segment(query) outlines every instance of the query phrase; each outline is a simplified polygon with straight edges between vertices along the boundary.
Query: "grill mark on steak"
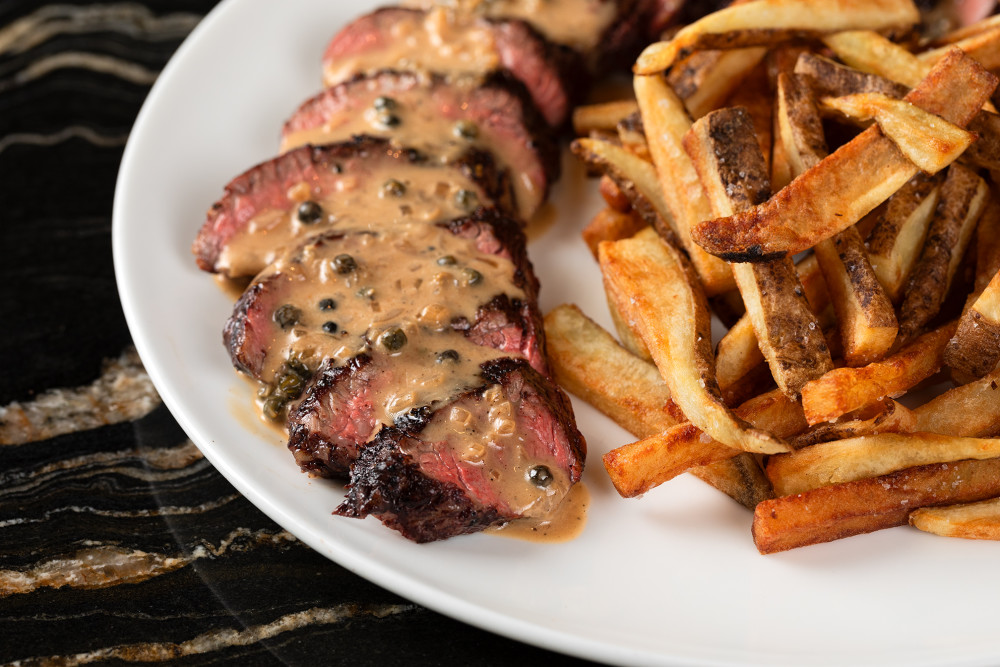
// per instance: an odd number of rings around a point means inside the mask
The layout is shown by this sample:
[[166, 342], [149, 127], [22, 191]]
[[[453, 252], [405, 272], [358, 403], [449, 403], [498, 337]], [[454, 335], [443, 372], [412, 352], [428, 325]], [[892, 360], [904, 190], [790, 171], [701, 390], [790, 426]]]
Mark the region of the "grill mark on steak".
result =
[[[511, 173], [516, 205], [523, 218], [529, 219], [547, 196], [551, 182], [558, 178], [560, 170], [560, 151], [548, 126], [533, 104], [524, 85], [506, 72], [494, 72], [483, 81], [449, 80], [439, 75], [425, 75], [404, 71], [384, 70], [369, 75], [361, 74], [348, 81], [329, 88], [305, 102], [283, 126], [284, 147], [293, 147], [306, 142], [317, 144], [347, 139], [351, 134], [365, 133], [386, 137], [398, 145], [412, 146], [448, 158], [472, 144], [491, 150]], [[381, 97], [392, 98], [395, 107], [389, 114], [402, 121], [399, 126], [380, 125], [374, 112], [375, 100]], [[452, 131], [460, 120], [473, 123], [479, 134], [473, 139], [457, 138]], [[526, 175], [531, 187], [521, 183]]]
[[[507, 494], [502, 482], [491, 477], [488, 467], [467, 462], [452, 448], [441, 442], [428, 442], [421, 432], [388, 427], [382, 429], [371, 443], [364, 446], [351, 467], [348, 496], [334, 514], [357, 518], [372, 515], [407, 538], [419, 542], [428, 542], [477, 531], [521, 517], [522, 513], [504, 501]], [[572, 408], [566, 395], [549, 380], [539, 374], [522, 360], [500, 359], [483, 365], [483, 379], [491, 386], [498, 386], [515, 407], [518, 433], [529, 462], [543, 460], [569, 481], [564, 490], [580, 479], [587, 445], [574, 424]], [[451, 404], [460, 406], [483, 401], [484, 387], [466, 393]], [[528, 483], [524, 468], [505, 471], [525, 478], [514, 483]], [[432, 419], [442, 419], [450, 405], [435, 410]]]
[[[575, 84], [583, 72], [578, 56], [571, 49], [550, 43], [528, 24], [517, 20], [469, 19], [458, 28], [449, 26], [453, 33], [471, 28], [487, 29], [495, 42], [495, 55], [501, 68], [507, 70], [527, 88], [535, 105], [552, 127], [559, 127], [566, 121], [579, 86]], [[359, 73], [354, 70], [347, 76], [330, 72], [332, 65], [363, 54], [368, 56], [381, 48], [386, 54], [386, 61], [371, 68], [375, 70], [399, 66], [399, 59], [393, 49], [400, 38], [394, 33], [404, 26], [418, 33], [424, 31], [425, 11], [395, 7], [380, 9], [359, 18], [341, 30], [330, 42], [323, 56], [326, 85], [335, 85]], [[481, 76], [487, 73], [465, 67], [455, 58], [453, 71], [440, 73]], [[405, 56], [423, 69], [435, 69], [420, 66], [421, 52], [410, 52]]]
[[[273, 213], [290, 218], [300, 202], [293, 195], [295, 188], [304, 183], [311, 187], [311, 193], [302, 198], [318, 198], [336, 193], [345, 176], [361, 179], [383, 169], [392, 171], [395, 165], [440, 171], [440, 182], [466, 184], [484, 206], [495, 202], [506, 211], [511, 211], [509, 175], [497, 168], [491, 153], [473, 148], [449, 165], [430, 162], [419, 151], [395, 148], [385, 139], [361, 136], [348, 141], [322, 146], [304, 146], [251, 168], [226, 185], [224, 196], [211, 207], [192, 247], [198, 266], [205, 271], [223, 273], [229, 277], [256, 274], [280, 253], [294, 245], [307, 234], [323, 231], [327, 223], [320, 222], [294, 235], [288, 245], [268, 246], [268, 252], [256, 257], [245, 258], [248, 263], [240, 272], [220, 266], [222, 252], [243, 235], [253, 235], [250, 224], [260, 216]], [[345, 199], [342, 205], [335, 200], [329, 203], [326, 214], [338, 218], [338, 223], [364, 219], [366, 206]], [[361, 185], [376, 194], [380, 185], [367, 183]]]

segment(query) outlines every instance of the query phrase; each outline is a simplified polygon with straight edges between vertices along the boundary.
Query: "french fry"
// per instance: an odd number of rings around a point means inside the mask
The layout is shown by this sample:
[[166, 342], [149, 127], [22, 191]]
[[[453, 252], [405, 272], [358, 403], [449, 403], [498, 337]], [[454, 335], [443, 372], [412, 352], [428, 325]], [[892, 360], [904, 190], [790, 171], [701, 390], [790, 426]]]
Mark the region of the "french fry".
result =
[[1000, 361], [1000, 271], [993, 279], [970, 307], [962, 315], [955, 335], [949, 342], [944, 354], [944, 362], [951, 368], [965, 373], [974, 378], [981, 378], [994, 369]]
[[697, 119], [713, 109], [717, 108], [743, 83], [745, 76], [758, 65], [766, 53], [766, 49], [761, 47], [727, 51], [698, 51], [671, 69], [667, 76], [667, 81], [684, 103], [692, 118]]
[[589, 164], [598, 168], [613, 180], [623, 194], [629, 201], [633, 210], [647, 223], [668, 234], [675, 225], [673, 221], [657, 179], [657, 174], [652, 164], [609, 142], [587, 138], [581, 138], [574, 141], [571, 146], [574, 153]]
[[941, 179], [919, 173], [891, 197], [878, 216], [876, 222], [866, 240], [869, 260], [875, 273], [892, 302], [899, 302], [907, 279], [920, 255], [932, 217], [938, 205]]
[[875, 30], [910, 27], [920, 20], [916, 7], [908, 0], [872, 0], [865, 2], [854, 0], [759, 0], [753, 3], [729, 7], [713, 13], [681, 29], [670, 41], [656, 43], [646, 48], [637, 61], [634, 69], [637, 74], [646, 75], [666, 70], [675, 62], [695, 51], [709, 49], [729, 49], [753, 46], [770, 46], [796, 38], [813, 37], [819, 34], [865, 27]]
[[652, 162], [652, 157], [649, 150], [649, 146], [645, 135], [644, 126], [640, 114], [637, 112], [626, 117], [619, 122], [617, 126], [618, 135], [623, 148], [644, 160]]
[[1000, 434], [1000, 372], [995, 370], [984, 378], [951, 389], [913, 410], [916, 421], [915, 430], [943, 434], [973, 437], [982, 437]]
[[627, 213], [632, 210], [632, 206], [628, 197], [611, 177], [605, 174], [600, 177], [599, 191], [606, 204], [613, 210], [618, 212]]
[[901, 404], [891, 399], [887, 399], [874, 405], [874, 410], [864, 409], [849, 414], [849, 419], [826, 423], [820, 423], [789, 440], [796, 449], [819, 443], [880, 433], [907, 433], [917, 431], [917, 418], [913, 412]]
[[803, 493], [764, 501], [755, 508], [752, 532], [756, 546], [763, 555], [797, 547], [826, 542], [854, 535], [906, 524], [911, 511], [920, 507], [977, 501], [1000, 496], [1000, 458], [933, 464], [902, 470], [878, 477], [824, 487]]
[[981, 293], [1000, 269], [1000, 198], [995, 187], [991, 191], [991, 195], [977, 225], [976, 238], [976, 273], [974, 289], [976, 294]]
[[933, 46], [941, 46], [955, 43], [968, 38], [996, 28], [1000, 28], [1000, 15], [994, 15], [956, 29], [949, 32], [934, 40]]
[[943, 536], [969, 539], [992, 540], [1000, 540], [1000, 497], [979, 502], [930, 508], [921, 508], [909, 514], [909, 524], [921, 530]]
[[757, 453], [774, 453], [788, 450], [787, 444], [765, 432], [750, 426], [735, 416], [722, 400], [715, 378], [708, 307], [695, 276], [679, 251], [659, 239], [652, 230], [645, 230], [632, 238], [610, 243], [601, 243], [599, 257], [607, 292], [625, 295], [617, 300], [635, 325], [670, 388], [672, 396], [689, 420], [724, 445]]
[[963, 161], [976, 166], [994, 170], [1000, 169], [1000, 115], [986, 111], [982, 111], [969, 123], [969, 130], [979, 138], [966, 150], [962, 157]]
[[647, 223], [640, 217], [633, 212], [623, 213], [609, 208], [605, 208], [600, 210], [581, 232], [584, 241], [596, 260], [598, 244], [602, 241], [612, 241], [630, 237], [645, 227]]
[[939, 311], [972, 236], [976, 223], [986, 204], [989, 192], [986, 183], [972, 171], [957, 163], [950, 167], [942, 188], [936, 216], [932, 221], [919, 259], [914, 267], [905, 289], [899, 314], [900, 326], [899, 338], [903, 341], [911, 340]]
[[769, 92], [771, 88], [765, 63], [761, 63], [742, 80], [741, 84], [728, 99], [725, 106], [732, 107], [740, 107], [746, 110], [750, 117], [760, 152], [765, 164], [765, 176], [769, 176], [773, 139], [772, 135], [773, 119], [773, 101], [772, 96]]
[[[852, 226], [816, 244], [814, 251], [823, 273], [832, 304], [836, 312], [845, 360], [852, 366], [860, 366], [882, 358], [891, 348], [898, 330], [898, 324], [894, 310], [870, 263], [859, 232]], [[827, 154], [825, 138], [819, 114], [807, 86], [798, 77], [781, 73], [778, 77], [777, 105], [782, 143], [794, 176], [800, 175], [820, 162]]]
[[915, 54], [922, 63], [935, 63], [942, 58], [949, 48], [960, 47], [966, 54], [979, 62], [986, 68], [991, 70], [1000, 67], [1000, 27], [993, 27], [950, 43], [938, 48]]
[[[734, 264], [733, 271], [761, 352], [767, 361], [778, 387], [793, 399], [797, 399], [803, 385], [834, 367], [820, 327], [806, 300], [791, 258], [771, 262]], [[729, 215], [749, 208], [765, 200], [771, 194], [768, 173], [755, 139], [752, 121], [744, 109], [737, 107], [714, 111], [695, 122], [684, 139], [684, 147], [697, 171], [715, 215]]]
[[[695, 467], [722, 461], [740, 455], [739, 451], [720, 444], [691, 423], [685, 422], [674, 426], [662, 432], [612, 450], [604, 456], [603, 462], [619, 494], [625, 497], [635, 497]], [[806, 426], [800, 407], [777, 389], [746, 402], [735, 410], [736, 414], [758, 428], [786, 437], [802, 431]]]
[[730, 267], [723, 261], [708, 254], [691, 239], [691, 227], [712, 215], [694, 168], [683, 148], [682, 141], [691, 124], [682, 102], [661, 77], [641, 76], [634, 79], [636, 96], [639, 103], [647, 136], [651, 138], [649, 146], [659, 177], [660, 185], [676, 225], [674, 229], [682, 246], [688, 253], [708, 296], [712, 296], [735, 289], [735, 282]]
[[862, 93], [881, 93], [897, 98], [903, 98], [909, 90], [909, 87], [879, 75], [844, 66], [822, 56], [809, 52], [801, 53], [795, 65], [794, 74], [806, 77], [816, 97], [830, 96], [834, 97]]
[[616, 131], [617, 124], [624, 118], [637, 111], [639, 105], [633, 100], [620, 100], [609, 102], [579, 106], [574, 109], [572, 117], [573, 128], [576, 136], [585, 136], [595, 131], [606, 132], [612, 132]]
[[802, 402], [807, 420], [810, 425], [833, 420], [844, 414], [864, 407], [886, 396], [894, 397], [905, 392], [940, 369], [944, 350], [956, 327], [956, 323], [949, 323], [920, 337], [885, 359], [859, 368], [838, 368], [805, 385], [802, 392]]
[[[638, 359], [624, 349], [605, 331], [580, 312], [576, 306], [562, 304], [545, 316], [545, 328], [549, 358], [556, 378], [560, 384], [595, 407], [637, 437], [646, 437], [663, 431], [685, 419], [669, 398], [669, 390], [655, 366]], [[752, 455], [728, 450], [731, 457], [700, 468], [693, 468], [688, 471], [751, 509], [760, 501], [773, 496], [770, 485]], [[643, 474], [643, 459], [638, 459], [636, 467], [622, 470], [624, 484], [637, 484], [629, 481]]]
[[784, 455], [770, 457], [765, 471], [779, 497], [791, 495], [830, 485], [870, 478], [913, 467], [971, 459], [990, 459], [1000, 457], [1000, 438], [969, 438], [926, 433], [880, 433], [870, 435], [815, 444]]
[[[730, 217], [703, 221], [692, 229], [693, 238], [707, 251], [731, 261], [760, 261], [802, 251], [852, 225], [890, 196], [916, 174], [917, 169], [877, 127], [873, 126], [808, 170], [762, 205]], [[963, 128], [975, 116], [996, 86], [997, 78], [955, 49], [937, 64], [924, 80], [904, 99]]]
[[916, 87], [931, 69], [931, 64], [922, 62], [906, 49], [871, 30], [857, 30], [840, 32], [824, 37], [823, 41], [844, 63], [860, 71], [882, 76], [897, 82], [910, 88]]
[[925, 173], [934, 174], [955, 161], [973, 142], [973, 134], [909, 103], [880, 93], [859, 93], [840, 97], [825, 97], [821, 99], [823, 105], [856, 120], [866, 121], [874, 119], [884, 134], [891, 139], [906, 157]]

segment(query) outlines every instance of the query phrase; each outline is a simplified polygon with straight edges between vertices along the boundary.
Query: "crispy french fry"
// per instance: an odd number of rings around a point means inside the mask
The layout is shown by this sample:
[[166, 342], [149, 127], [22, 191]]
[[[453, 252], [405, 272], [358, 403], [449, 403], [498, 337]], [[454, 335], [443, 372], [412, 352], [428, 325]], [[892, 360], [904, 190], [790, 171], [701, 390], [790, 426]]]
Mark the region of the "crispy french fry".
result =
[[679, 251], [659, 239], [652, 230], [646, 230], [630, 239], [601, 244], [598, 253], [607, 292], [625, 294], [618, 301], [635, 325], [670, 388], [675, 401], [691, 421], [724, 445], [757, 453], [772, 453], [789, 450], [787, 444], [765, 432], [753, 428], [738, 418], [724, 405], [715, 379], [708, 306], [695, 277]]
[[[852, 225], [890, 196], [916, 174], [917, 169], [878, 128], [873, 126], [804, 173], [762, 205], [730, 217], [704, 221], [693, 227], [692, 236], [706, 250], [731, 261], [760, 261], [802, 251]], [[904, 99], [959, 126], [965, 126], [977, 113], [996, 86], [997, 78], [955, 49], [937, 64], [931, 73]]]
[[916, 420], [915, 430], [950, 435], [981, 437], [1000, 434], [1000, 372], [995, 370], [984, 378], [949, 390], [913, 410]]
[[973, 503], [918, 509], [909, 515], [909, 524], [921, 530], [943, 536], [985, 540], [1000, 540], [1000, 497]]
[[951, 31], [934, 40], [933, 46], [941, 46], [955, 43], [973, 36], [996, 28], [1000, 28], [1000, 15], [994, 15], [989, 17]]
[[976, 238], [976, 273], [974, 289], [976, 294], [981, 293], [1000, 269], [1000, 198], [995, 187], [991, 191], [991, 195], [977, 225]]
[[[693, 468], [725, 460], [738, 455], [739, 451], [720, 444], [691, 423], [683, 423], [634, 443], [622, 446], [607, 453], [602, 460], [616, 488], [623, 497], [635, 497]], [[779, 391], [775, 390], [746, 402], [734, 411], [737, 415], [760, 428], [785, 437], [793, 435], [806, 427], [800, 406]]]
[[[761, 352], [767, 361], [778, 387], [792, 398], [797, 398], [804, 384], [834, 367], [820, 326], [810, 308], [790, 257], [772, 262], [733, 265], [733, 271]], [[739, 106], [711, 112], [694, 123], [684, 140], [684, 147], [696, 169], [715, 215], [729, 215], [749, 208], [765, 200], [770, 194], [768, 173], [754, 136], [753, 125], [748, 113]]]
[[957, 163], [950, 167], [941, 189], [941, 196], [936, 215], [931, 224], [919, 259], [914, 267], [905, 289], [899, 315], [900, 325], [899, 339], [903, 341], [911, 340], [939, 311], [966, 250], [977, 222], [987, 202], [989, 192], [986, 183], [972, 171]]
[[[626, 310], [628, 306], [627, 301], [628, 296], [620, 291], [609, 289], [605, 281], [605, 293], [613, 325], [620, 341], [624, 348], [632, 354], [647, 362], [653, 361], [649, 350], [638, 332], [636, 323], [630, 320]], [[600, 261], [600, 243], [598, 249], [598, 261]]]
[[[549, 357], [556, 379], [570, 391], [588, 402], [637, 437], [645, 437], [664, 431], [684, 418], [670, 399], [668, 388], [654, 365], [636, 358], [624, 349], [605, 331], [580, 312], [576, 306], [562, 304], [545, 316], [545, 327]], [[751, 509], [762, 500], [773, 496], [770, 486], [752, 455], [729, 450], [731, 457], [688, 471]], [[637, 483], [628, 480], [643, 476], [645, 463], [640, 457], [634, 467], [620, 472], [626, 486]]]
[[821, 100], [824, 105], [856, 120], [866, 121], [874, 119], [884, 134], [891, 139], [905, 156], [925, 173], [934, 174], [955, 161], [973, 142], [973, 134], [909, 103], [880, 93], [859, 93], [840, 97], [825, 97]]
[[841, 32], [826, 36], [823, 41], [844, 63], [856, 69], [885, 77], [911, 88], [917, 86], [931, 69], [931, 64], [922, 62], [906, 49], [871, 30], [858, 30]]
[[1000, 27], [993, 27], [950, 43], [938, 48], [922, 52], [915, 56], [923, 63], [935, 63], [942, 58], [948, 49], [955, 47], [961, 48], [966, 54], [979, 62], [986, 68], [991, 70], [1000, 67]]
[[815, 444], [784, 455], [769, 457], [766, 472], [778, 496], [791, 495], [830, 485], [874, 477], [909, 468], [937, 463], [946, 463], [969, 459], [989, 459], [1000, 457], [1000, 438], [969, 438], [927, 433], [881, 433]]
[[[852, 226], [816, 244], [814, 251], [824, 275], [826, 285], [837, 316], [845, 361], [852, 366], [864, 365], [883, 357], [892, 346], [899, 328], [894, 310], [870, 263], [859, 232]], [[778, 115], [781, 138], [793, 175], [797, 176], [820, 162], [827, 154], [825, 138], [819, 114], [806, 84], [796, 76], [782, 73], [777, 78]]]
[[965, 373], [974, 378], [981, 378], [995, 368], [1000, 360], [1000, 271], [993, 279], [970, 307], [962, 315], [955, 335], [949, 342], [944, 354], [944, 362], [951, 368]]
[[903, 470], [878, 477], [824, 487], [803, 493], [764, 501], [756, 507], [752, 531], [757, 549], [764, 554], [830, 541], [854, 535], [905, 524], [911, 511], [920, 507], [977, 501], [1000, 495], [1000, 458], [933, 464]]
[[589, 164], [598, 168], [611, 178], [630, 203], [633, 210], [641, 216], [644, 221], [667, 234], [674, 226], [670, 212], [658, 183], [656, 171], [652, 164], [609, 142], [587, 138], [582, 138], [574, 141], [571, 146], [573, 152]]
[[644, 126], [640, 114], [637, 112], [626, 117], [619, 122], [617, 126], [618, 135], [622, 145], [625, 149], [644, 160], [652, 162], [652, 157], [649, 150], [649, 146], [645, 135]]
[[914, 413], [901, 404], [891, 399], [875, 404], [874, 410], [863, 409], [849, 415], [850, 419], [818, 424], [789, 440], [796, 449], [819, 443], [880, 433], [907, 433], [916, 431], [917, 420]]
[[674, 230], [682, 246], [688, 253], [709, 297], [734, 289], [735, 283], [731, 270], [725, 262], [708, 254], [691, 239], [691, 227], [712, 215], [694, 168], [683, 148], [682, 141], [691, 124], [682, 102], [661, 77], [641, 76], [634, 79], [636, 96], [639, 103], [647, 136], [652, 138], [649, 146], [659, 177], [660, 185], [676, 226]]
[[632, 208], [630, 200], [613, 179], [609, 176], [605, 174], [600, 177], [599, 191], [606, 204], [612, 209], [618, 212], [626, 213], [630, 212]]
[[771, 46], [790, 39], [864, 27], [875, 30], [910, 27], [919, 21], [918, 9], [908, 0], [870, 0], [866, 2], [855, 0], [759, 0], [757, 2], [726, 8], [713, 13], [683, 28], [669, 42], [660, 42], [647, 47], [637, 61], [634, 69], [637, 74], [653, 74], [668, 69], [676, 61], [695, 51], [709, 49], [728, 49], [752, 46]]
[[819, 97], [830, 96], [836, 97], [853, 94], [874, 92], [889, 95], [895, 98], [903, 98], [909, 90], [909, 87], [879, 75], [844, 66], [822, 56], [806, 51], [800, 55], [795, 65], [794, 73], [799, 76], [805, 76], [815, 95]]
[[844, 414], [864, 407], [886, 396], [896, 396], [908, 390], [940, 369], [945, 346], [953, 334], [957, 324], [949, 323], [916, 339], [891, 356], [863, 367], [834, 369], [818, 379], [806, 384], [802, 393], [803, 408], [810, 425], [833, 420]]
[[761, 63], [745, 77], [741, 85], [726, 102], [727, 107], [742, 107], [750, 116], [760, 152], [763, 158], [766, 171], [764, 176], [769, 176], [773, 140], [772, 133], [773, 97], [770, 93], [771, 86], [768, 77], [766, 63]]
[[919, 173], [889, 199], [886, 206], [882, 209], [866, 241], [870, 263], [884, 289], [892, 301], [896, 302], [901, 298], [904, 285], [920, 255], [932, 217], [938, 205], [941, 179]]
[[764, 57], [766, 49], [761, 47], [727, 51], [701, 51], [693, 54], [670, 70], [666, 80], [684, 102], [685, 106], [692, 117], [697, 119], [713, 109], [717, 108], [742, 84], [747, 74], [753, 70]]
[[963, 161], [973, 165], [993, 170], [1000, 169], [1000, 115], [982, 110], [969, 124], [969, 130], [979, 138], [966, 150], [962, 157]]
[[596, 260], [598, 244], [602, 241], [613, 241], [632, 236], [647, 225], [643, 219], [634, 213], [623, 213], [609, 208], [605, 208], [600, 210], [581, 232], [584, 241]]
[[572, 117], [573, 128], [576, 136], [585, 136], [594, 131], [614, 132], [620, 120], [637, 111], [638, 107], [634, 100], [619, 100], [610, 102], [579, 106], [574, 109]]

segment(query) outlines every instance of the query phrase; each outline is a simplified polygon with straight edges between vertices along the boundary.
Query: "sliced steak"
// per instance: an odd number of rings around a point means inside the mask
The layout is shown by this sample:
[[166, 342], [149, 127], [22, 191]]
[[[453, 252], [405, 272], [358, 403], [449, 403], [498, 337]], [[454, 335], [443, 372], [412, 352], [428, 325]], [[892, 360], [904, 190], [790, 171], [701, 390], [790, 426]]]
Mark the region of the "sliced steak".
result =
[[431, 156], [440, 156], [445, 163], [461, 156], [471, 146], [490, 151], [510, 173], [518, 212], [528, 221], [547, 196], [549, 185], [559, 176], [560, 152], [551, 132], [531, 102], [523, 85], [504, 73], [497, 73], [482, 82], [465, 79], [450, 81], [441, 76], [383, 70], [371, 75], [362, 75], [326, 90], [304, 103], [284, 125], [282, 150], [308, 144], [323, 144], [365, 134], [387, 138], [397, 145], [415, 148]]
[[510, 211], [510, 185], [505, 172], [496, 168], [492, 154], [474, 147], [446, 165], [428, 159], [421, 151], [397, 148], [385, 139], [358, 137], [350, 141], [318, 147], [305, 146], [251, 168], [227, 185], [224, 197], [213, 205], [191, 248], [200, 268], [230, 277], [254, 276], [284, 252], [296, 246], [306, 237], [333, 227], [363, 226], [373, 219], [398, 222], [447, 220], [461, 216], [481, 205], [496, 204]]
[[402, 69], [434, 72], [451, 77], [464, 76], [481, 77], [498, 70], [507, 70], [526, 87], [533, 101], [548, 123], [554, 127], [562, 125], [568, 117], [577, 87], [574, 80], [582, 71], [572, 50], [549, 43], [526, 22], [514, 20], [495, 20], [465, 16], [439, 8], [426, 11], [393, 7], [381, 9], [361, 17], [342, 29], [330, 42], [323, 57], [324, 83], [331, 86], [350, 80], [359, 74], [389, 69]]
[[426, 542], [474, 532], [522, 517], [547, 516], [581, 477], [586, 449], [585, 440], [576, 428], [570, 402], [563, 392], [523, 361], [509, 358], [486, 362], [481, 369], [484, 385], [425, 415], [422, 423], [382, 429], [371, 443], [365, 445], [352, 465], [348, 496], [335, 513], [353, 518], [373, 515], [408, 539]]

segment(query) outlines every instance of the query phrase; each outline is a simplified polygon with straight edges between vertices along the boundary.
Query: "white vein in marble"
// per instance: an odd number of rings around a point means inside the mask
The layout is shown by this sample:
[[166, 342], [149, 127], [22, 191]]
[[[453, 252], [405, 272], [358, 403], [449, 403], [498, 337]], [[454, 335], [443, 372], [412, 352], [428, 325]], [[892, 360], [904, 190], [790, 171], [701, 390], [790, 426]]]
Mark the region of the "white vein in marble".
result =
[[95, 146], [102, 147], [113, 147], [124, 146], [128, 138], [128, 134], [105, 135], [85, 126], [73, 125], [56, 132], [46, 134], [36, 133], [12, 133], [0, 138], [0, 153], [13, 145], [52, 146], [71, 139], [81, 139]]

